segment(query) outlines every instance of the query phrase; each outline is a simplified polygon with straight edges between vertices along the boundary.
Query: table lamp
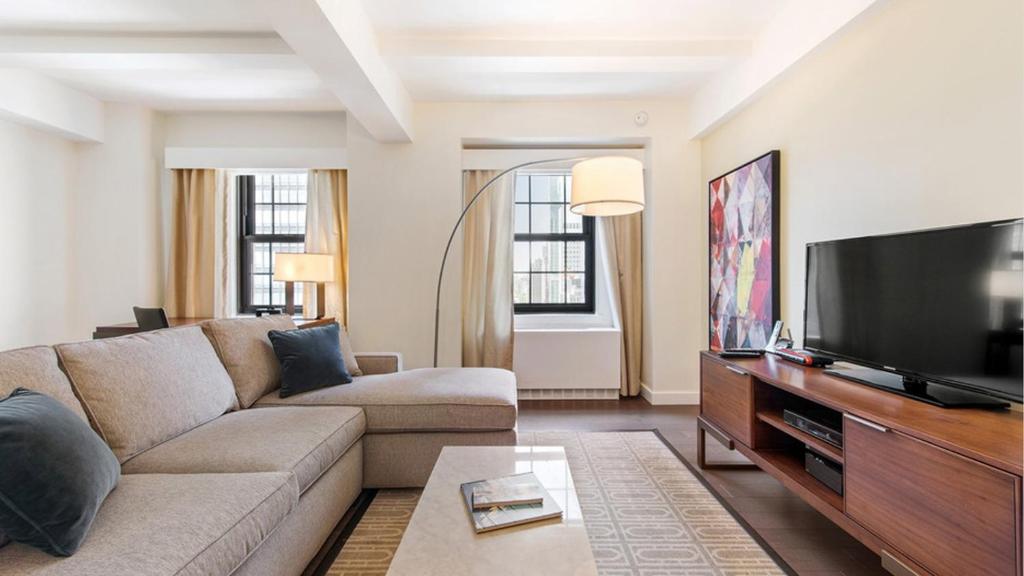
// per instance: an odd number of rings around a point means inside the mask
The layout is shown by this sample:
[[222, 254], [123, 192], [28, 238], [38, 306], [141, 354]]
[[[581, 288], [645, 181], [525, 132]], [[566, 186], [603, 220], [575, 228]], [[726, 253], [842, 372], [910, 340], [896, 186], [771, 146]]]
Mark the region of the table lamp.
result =
[[275, 253], [273, 281], [285, 281], [286, 314], [291, 315], [295, 314], [294, 289], [294, 282], [315, 282], [317, 287], [317, 319], [323, 318], [325, 314], [325, 283], [335, 281], [334, 270], [334, 257], [330, 254], [298, 253]]

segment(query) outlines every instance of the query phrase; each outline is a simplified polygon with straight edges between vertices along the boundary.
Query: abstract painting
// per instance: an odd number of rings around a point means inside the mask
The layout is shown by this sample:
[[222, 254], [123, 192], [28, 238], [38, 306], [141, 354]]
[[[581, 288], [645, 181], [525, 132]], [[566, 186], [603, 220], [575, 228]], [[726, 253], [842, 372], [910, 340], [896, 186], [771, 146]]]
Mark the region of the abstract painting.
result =
[[709, 182], [709, 265], [710, 275], [709, 310], [710, 346], [712, 350], [731, 348], [760, 348], [765, 345], [779, 316], [778, 200], [779, 180], [779, 151], [772, 151]]

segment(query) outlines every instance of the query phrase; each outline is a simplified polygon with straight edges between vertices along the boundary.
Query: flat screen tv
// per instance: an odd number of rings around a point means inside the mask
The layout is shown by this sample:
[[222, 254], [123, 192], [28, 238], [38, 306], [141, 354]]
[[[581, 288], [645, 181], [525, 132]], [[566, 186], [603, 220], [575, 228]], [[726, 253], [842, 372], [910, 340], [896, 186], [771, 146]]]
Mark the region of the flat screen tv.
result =
[[812, 243], [807, 246], [804, 331], [804, 348], [863, 366], [857, 370], [834, 370], [830, 373], [941, 405], [958, 406], [990, 406], [995, 398], [1020, 402], [1024, 393], [1022, 338], [1024, 287], [1024, 221], [1018, 219], [931, 230]]

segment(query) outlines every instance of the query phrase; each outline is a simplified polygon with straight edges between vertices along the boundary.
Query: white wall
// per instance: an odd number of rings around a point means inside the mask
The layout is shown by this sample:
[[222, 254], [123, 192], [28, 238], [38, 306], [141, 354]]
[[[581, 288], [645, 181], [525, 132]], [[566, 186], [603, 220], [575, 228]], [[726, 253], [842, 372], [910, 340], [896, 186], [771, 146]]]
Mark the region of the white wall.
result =
[[344, 148], [346, 144], [346, 114], [342, 112], [306, 113], [270, 112], [263, 113], [198, 112], [166, 113], [164, 145], [169, 147], [254, 148]]
[[72, 262], [74, 339], [89, 339], [96, 325], [133, 321], [132, 306], [162, 306], [164, 271], [162, 253], [163, 223], [159, 198], [159, 143], [161, 139], [161, 117], [150, 109], [134, 105], [108, 103], [105, 107], [105, 141], [101, 144], [78, 144], [77, 171], [70, 205], [72, 212]]
[[[988, 0], [981, 2], [907, 0], [886, 3], [865, 15], [846, 34], [799, 64], [755, 103], [703, 139], [703, 182], [771, 149], [781, 149], [781, 206], [782, 316], [799, 340], [802, 323], [805, 244], [814, 241], [1015, 217], [1024, 215], [1024, 85], [1024, 10], [1019, 0]], [[706, 217], [690, 221], [707, 229]]]
[[[680, 215], [697, 213], [700, 209], [698, 182], [700, 171], [699, 146], [684, 139], [686, 107], [674, 102], [640, 102], [480, 103], [436, 103], [415, 105], [415, 143], [378, 143], [354, 120], [349, 122], [348, 138], [350, 205], [351, 322], [354, 345], [363, 350], [400, 350], [411, 368], [431, 364], [434, 286], [444, 244], [460, 210], [462, 141], [515, 144], [595, 144], [640, 143], [646, 146], [648, 177], [648, 209], [645, 213], [648, 299], [646, 311], [657, 310], [657, 317], [648, 317], [644, 381], [666, 400], [693, 400], [696, 388], [697, 356], [678, 353], [680, 349], [698, 349], [701, 333], [700, 277], [691, 271], [699, 270], [701, 258], [700, 227], [680, 220]], [[441, 365], [457, 365], [460, 361], [459, 285], [461, 253], [454, 253], [448, 264], [442, 304]], [[640, 110], [647, 110], [651, 120], [644, 128], [633, 125], [633, 115]]]
[[4, 177], [0, 192], [0, 252], [3, 262], [4, 278], [0, 285], [0, 350], [71, 339], [73, 331], [68, 315], [72, 285], [70, 270], [71, 254], [69, 206], [75, 183], [75, 144], [59, 136], [5, 120], [0, 120], [0, 173]]

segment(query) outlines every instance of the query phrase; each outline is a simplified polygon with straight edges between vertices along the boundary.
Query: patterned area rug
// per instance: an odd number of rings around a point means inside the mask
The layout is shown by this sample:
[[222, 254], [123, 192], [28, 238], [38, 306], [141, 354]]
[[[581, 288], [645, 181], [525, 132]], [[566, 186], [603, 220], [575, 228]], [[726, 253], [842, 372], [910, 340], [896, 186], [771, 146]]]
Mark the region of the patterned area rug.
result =
[[[653, 432], [538, 432], [520, 434], [520, 444], [565, 446], [595, 559], [601, 576], [778, 576], [786, 573]], [[418, 500], [419, 490], [380, 490], [327, 573], [332, 576], [384, 576]]]

